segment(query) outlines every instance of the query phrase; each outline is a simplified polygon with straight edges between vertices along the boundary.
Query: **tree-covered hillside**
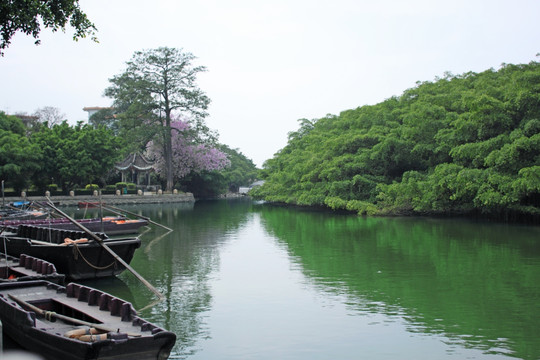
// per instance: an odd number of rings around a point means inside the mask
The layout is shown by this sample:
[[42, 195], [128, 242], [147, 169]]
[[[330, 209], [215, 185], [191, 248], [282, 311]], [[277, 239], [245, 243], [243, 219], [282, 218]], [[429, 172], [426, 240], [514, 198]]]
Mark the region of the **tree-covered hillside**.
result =
[[526, 65], [503, 65], [499, 71], [491, 70], [480, 73], [471, 72], [456, 76], [449, 74], [432, 82], [421, 82], [398, 97], [393, 97], [373, 106], [365, 106], [343, 112], [338, 116], [329, 116], [314, 120], [301, 119], [299, 130], [289, 133], [288, 144], [264, 164], [265, 184], [253, 192], [254, 196], [270, 201], [301, 205], [324, 206], [334, 209], [345, 209], [364, 214], [463, 213], [481, 213], [495, 216], [528, 215], [538, 216], [540, 212], [540, 63], [533, 62]]

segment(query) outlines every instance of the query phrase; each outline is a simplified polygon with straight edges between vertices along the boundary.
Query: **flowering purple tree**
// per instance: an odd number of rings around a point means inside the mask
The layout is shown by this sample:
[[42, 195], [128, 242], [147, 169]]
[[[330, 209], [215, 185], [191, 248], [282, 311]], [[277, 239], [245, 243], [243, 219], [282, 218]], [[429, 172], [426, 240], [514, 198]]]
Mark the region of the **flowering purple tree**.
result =
[[[180, 180], [191, 173], [199, 173], [203, 171], [214, 171], [223, 169], [230, 165], [227, 155], [209, 144], [201, 143], [191, 128], [188, 122], [176, 119], [171, 122], [172, 166], [173, 177]], [[166, 162], [166, 158], [164, 155], [165, 147], [157, 141], [150, 141], [148, 148], [149, 155], [154, 158], [155, 162], [154, 166], [157, 173], [165, 176], [167, 167]]]
[[164, 47], [135, 52], [125, 71], [121, 74], [109, 79], [112, 85], [105, 90], [105, 95], [114, 99], [114, 106], [118, 112], [118, 116], [121, 122], [120, 130], [134, 137], [136, 143], [147, 144], [151, 138], [163, 148], [161, 155], [164, 161], [163, 176], [166, 180], [166, 190], [172, 190], [173, 182], [173, 152], [171, 135], [173, 131], [171, 124], [173, 114], [180, 114], [184, 116], [189, 116], [192, 125], [190, 132], [210, 133], [204, 122], [210, 100], [197, 86], [196, 79], [198, 73], [206, 71], [205, 66], [193, 66], [192, 61], [196, 58], [190, 53], [186, 53], [179, 49]]

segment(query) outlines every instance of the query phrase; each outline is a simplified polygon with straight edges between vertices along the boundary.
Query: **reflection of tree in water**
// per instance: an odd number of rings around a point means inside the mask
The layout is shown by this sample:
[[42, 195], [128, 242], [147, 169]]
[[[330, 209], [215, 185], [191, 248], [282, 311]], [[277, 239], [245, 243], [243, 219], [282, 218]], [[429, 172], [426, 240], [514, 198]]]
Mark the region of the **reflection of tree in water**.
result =
[[366, 218], [330, 215], [324, 213], [298, 211], [275, 207], [265, 207], [259, 210], [266, 230], [278, 238], [288, 250], [292, 259], [300, 264], [307, 277], [322, 290], [346, 296], [351, 309], [358, 313], [382, 312], [390, 316], [399, 316], [408, 321], [411, 332], [444, 334], [454, 344], [495, 353], [502, 353], [526, 359], [538, 359], [540, 355], [540, 327], [536, 317], [540, 310], [538, 300], [540, 296], [540, 247], [536, 228], [467, 222], [462, 220], [396, 219]]
[[[150, 217], [153, 221], [172, 228], [173, 232], [153, 242], [167, 231], [155, 227], [141, 238], [143, 243], [132, 262], [132, 266], [165, 296], [165, 300], [139, 313], [148, 320], [160, 325], [177, 334], [177, 342], [173, 351], [176, 355], [185, 356], [197, 351], [196, 340], [211, 336], [204, 323], [204, 312], [210, 309], [212, 299], [208, 282], [211, 274], [219, 268], [219, 250], [228, 240], [228, 234], [234, 233], [246, 223], [249, 213], [250, 201], [229, 201], [198, 202], [194, 205], [178, 204], [169, 204], [138, 207], [142, 215]], [[142, 308], [156, 299], [142, 284], [131, 276], [121, 275], [131, 287], [138, 289], [133, 291], [138, 308]]]

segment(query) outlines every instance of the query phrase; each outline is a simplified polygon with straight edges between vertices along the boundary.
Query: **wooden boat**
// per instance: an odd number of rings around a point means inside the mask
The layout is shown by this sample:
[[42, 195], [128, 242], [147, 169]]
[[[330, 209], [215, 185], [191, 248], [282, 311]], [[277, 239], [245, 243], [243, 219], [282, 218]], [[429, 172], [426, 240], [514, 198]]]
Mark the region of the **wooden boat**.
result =
[[18, 258], [6, 254], [0, 253], [0, 282], [26, 281], [35, 280], [44, 280], [63, 285], [65, 276], [57, 272], [54, 264], [22, 253]]
[[46, 218], [49, 214], [49, 212], [44, 210], [19, 209], [11, 208], [2, 208], [0, 211], [0, 221], [15, 220], [25, 220], [38, 219], [42, 219]]
[[[0, 251], [13, 256], [19, 256], [23, 254], [41, 258], [54, 264], [59, 272], [65, 274], [66, 278], [74, 280], [97, 278], [117, 275], [126, 270], [124, 266], [94, 239], [88, 240], [88, 236], [85, 232], [54, 229], [29, 225], [19, 225], [15, 232], [5, 232], [1, 235], [0, 244]], [[112, 239], [101, 233], [97, 236], [127, 264], [132, 260], [135, 251], [142, 244], [139, 238], [126, 238]]]
[[26, 349], [39, 354], [47, 359], [141, 359], [167, 359], [176, 340], [176, 335], [139, 317], [130, 303], [98, 290], [71, 282], [65, 287], [45, 281], [31, 281], [29, 282], [5, 283], [0, 284], [0, 316], [5, 334]]
[[[111, 217], [97, 218], [81, 219], [77, 221], [88, 229], [93, 232], [103, 232], [109, 236], [116, 235], [137, 233], [142, 226], [147, 226], [149, 222], [144, 219], [131, 219], [121, 216], [109, 216]], [[17, 225], [32, 225], [40, 227], [48, 227], [57, 229], [72, 230], [79, 230], [79, 228], [69, 220], [65, 218], [49, 218], [51, 219], [15, 220], [7, 220], [2, 222], [2, 224], [7, 226], [13, 230]]]

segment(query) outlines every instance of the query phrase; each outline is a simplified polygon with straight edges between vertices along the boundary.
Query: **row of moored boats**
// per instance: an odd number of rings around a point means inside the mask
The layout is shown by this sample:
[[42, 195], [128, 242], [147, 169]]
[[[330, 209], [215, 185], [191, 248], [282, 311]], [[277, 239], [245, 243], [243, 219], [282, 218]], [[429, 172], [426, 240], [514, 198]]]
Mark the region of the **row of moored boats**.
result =
[[90, 219], [52, 218], [50, 209], [22, 210], [9, 208], [0, 210], [0, 317], [3, 333], [25, 349], [46, 359], [167, 359], [176, 341], [176, 335], [139, 317], [130, 303], [105, 292], [76, 283], [81, 280], [114, 276], [125, 270], [142, 241], [136, 236], [140, 228], [148, 225], [148, 220], [143, 218], [130, 219], [125, 216], [117, 216]]

